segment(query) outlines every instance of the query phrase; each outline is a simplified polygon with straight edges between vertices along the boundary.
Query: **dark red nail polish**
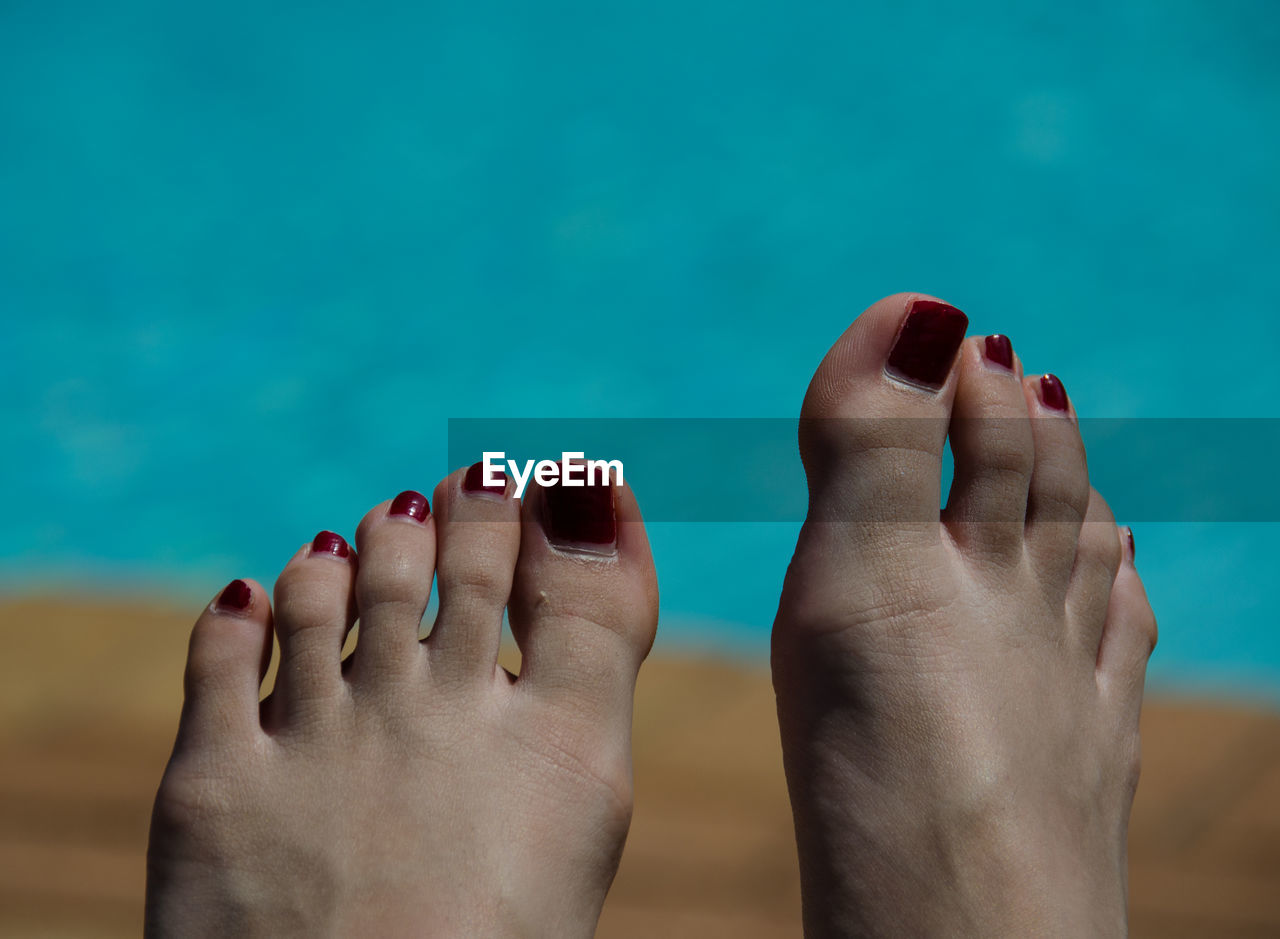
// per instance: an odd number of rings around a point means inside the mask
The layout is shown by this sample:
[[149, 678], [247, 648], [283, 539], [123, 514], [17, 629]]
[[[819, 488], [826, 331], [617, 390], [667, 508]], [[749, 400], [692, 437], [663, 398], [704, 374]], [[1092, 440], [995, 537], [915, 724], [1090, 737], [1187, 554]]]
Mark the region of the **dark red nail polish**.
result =
[[1050, 409], [1064, 412], [1068, 410], [1068, 399], [1062, 381], [1052, 374], [1046, 374], [1041, 377], [1041, 391], [1043, 403]]
[[220, 608], [225, 610], [242, 612], [247, 610], [252, 600], [252, 588], [243, 580], [237, 579], [232, 581], [227, 585], [219, 596], [216, 605]]
[[350, 550], [347, 542], [338, 534], [328, 531], [321, 531], [313, 541], [311, 551], [312, 555], [319, 554], [330, 554], [339, 558], [345, 558], [349, 556]]
[[1007, 336], [1000, 334], [994, 334], [986, 337], [985, 342], [985, 354], [987, 359], [994, 364], [1011, 371], [1013, 370], [1013, 354], [1011, 342]]
[[499, 473], [504, 482], [496, 486], [486, 485], [484, 477], [484, 466], [483, 462], [477, 462], [468, 468], [462, 484], [463, 492], [486, 492], [501, 495], [505, 493], [506, 486], [505, 475]]
[[1130, 557], [1131, 562], [1136, 559], [1136, 549], [1134, 535], [1131, 527], [1126, 527], [1126, 533]]
[[896, 378], [934, 390], [940, 389], [946, 382], [959, 347], [963, 340], [968, 321], [966, 314], [944, 302], [931, 300], [917, 300], [911, 306], [886, 364], [886, 371]]
[[409, 490], [400, 493], [392, 502], [388, 514], [395, 515], [407, 516], [420, 522], [424, 522], [431, 512], [427, 498], [419, 492]]
[[612, 486], [580, 486], [568, 487], [558, 484], [544, 488], [546, 533], [551, 542], [561, 544], [611, 545], [617, 541]]

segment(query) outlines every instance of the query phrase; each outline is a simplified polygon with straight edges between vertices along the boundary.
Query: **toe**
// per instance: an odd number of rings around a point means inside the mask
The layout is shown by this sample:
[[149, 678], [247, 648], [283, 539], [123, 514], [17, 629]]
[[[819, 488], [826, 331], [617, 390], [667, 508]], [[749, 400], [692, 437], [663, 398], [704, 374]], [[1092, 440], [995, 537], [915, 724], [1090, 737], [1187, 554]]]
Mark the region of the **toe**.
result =
[[1052, 375], [1027, 377], [1023, 382], [1035, 446], [1034, 464], [1029, 489], [1025, 538], [1029, 555], [1042, 576], [1059, 585], [1065, 585], [1074, 564], [1078, 536], [1088, 508], [1091, 493], [1084, 448], [1075, 416], [1061, 382]]
[[603, 728], [610, 742], [628, 741], [635, 676], [654, 639], [657, 613], [657, 586], [648, 543], [636, 501], [627, 485], [574, 488], [559, 486], [535, 489], [523, 506], [520, 549], [509, 609], [511, 627], [524, 654], [517, 690], [557, 706], [566, 719], [597, 739]]
[[1118, 531], [1117, 536], [1123, 556], [1112, 587], [1097, 663], [1098, 682], [1104, 693], [1135, 720], [1140, 706], [1147, 662], [1156, 644], [1158, 634], [1155, 616], [1134, 563], [1132, 531], [1125, 528]]
[[955, 463], [955, 474], [944, 518], [952, 537], [970, 554], [983, 558], [1021, 559], [1028, 490], [1033, 467], [1035, 450], [1025, 397], [1017, 374], [1018, 366], [1007, 338], [1001, 335], [969, 339], [962, 348], [954, 410], [949, 431]]
[[932, 522], [920, 528], [936, 540], [942, 455], [955, 385], [953, 365], [968, 322], [964, 314], [941, 301], [916, 294], [900, 294], [883, 299], [860, 315], [826, 355], [809, 386], [801, 415], [800, 444], [810, 488], [810, 518], [816, 521], [861, 521]]
[[436, 553], [434, 523], [426, 496], [411, 489], [375, 507], [362, 520], [355, 535], [360, 558], [355, 579], [356, 604], [359, 614], [359, 637], [352, 664], [352, 679], [357, 685], [416, 672], [420, 666], [418, 633], [429, 600]]
[[462, 677], [467, 676], [492, 677], [495, 671], [501, 635], [503, 612], [510, 596], [516, 563], [520, 550], [520, 504], [507, 487], [485, 487], [479, 463], [469, 469], [460, 469], [441, 481], [434, 493], [437, 516], [439, 613], [427, 643], [433, 674]]
[[1086, 516], [1079, 535], [1074, 565], [1068, 586], [1066, 604], [1070, 628], [1082, 648], [1088, 650], [1090, 662], [1095, 660], [1106, 621], [1112, 587], [1121, 561], [1121, 548], [1114, 517], [1108, 505], [1096, 490], [1091, 490]]
[[275, 630], [282, 651], [277, 681], [268, 706], [268, 714], [273, 726], [281, 726], [299, 713], [323, 701], [335, 699], [344, 689], [345, 683], [341, 673], [340, 658], [344, 638], [355, 620], [354, 585], [357, 558], [345, 540], [335, 533], [325, 531], [297, 552], [282, 572], [275, 585]]
[[271, 650], [271, 609], [265, 590], [254, 581], [234, 580], [208, 606], [197, 621], [191, 636], [184, 680], [185, 697], [180, 740], [230, 735], [243, 736], [259, 729], [259, 689], [266, 672]]

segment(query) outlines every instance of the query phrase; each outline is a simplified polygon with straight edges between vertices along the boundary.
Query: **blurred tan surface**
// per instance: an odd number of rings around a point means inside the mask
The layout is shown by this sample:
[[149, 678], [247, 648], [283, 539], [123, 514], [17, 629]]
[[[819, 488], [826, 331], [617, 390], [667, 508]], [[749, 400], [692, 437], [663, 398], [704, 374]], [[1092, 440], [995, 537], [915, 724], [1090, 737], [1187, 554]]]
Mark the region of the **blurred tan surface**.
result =
[[[135, 936], [140, 933], [146, 832], [150, 805], [175, 729], [186, 637], [193, 611], [127, 604], [46, 599], [0, 602], [4, 655], [0, 662], [0, 936]], [[639, 687], [635, 736], [637, 807], [627, 850], [600, 926], [601, 937], [798, 937], [799, 894], [793, 843], [768, 674], [717, 662], [656, 658], [645, 667]], [[1280, 936], [1280, 715], [1202, 704], [1157, 700], [1144, 715], [1144, 772], [1131, 828], [1131, 908], [1134, 935], [1156, 937]]]

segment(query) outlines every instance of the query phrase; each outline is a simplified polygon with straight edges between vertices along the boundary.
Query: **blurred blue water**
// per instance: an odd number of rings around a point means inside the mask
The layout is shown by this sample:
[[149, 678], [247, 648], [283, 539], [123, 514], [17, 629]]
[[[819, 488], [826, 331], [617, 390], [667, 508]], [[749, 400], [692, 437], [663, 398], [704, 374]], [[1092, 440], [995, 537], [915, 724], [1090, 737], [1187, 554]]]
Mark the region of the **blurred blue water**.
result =
[[[816, 362], [857, 310], [900, 288], [938, 293], [968, 311], [974, 332], [1007, 331], [1029, 369], [1060, 373], [1082, 414], [1110, 417], [1274, 417], [1279, 328], [1272, 283], [1280, 231], [1279, 9], [1264, 0], [1220, 4], [1169, 2], [816, 5], [685, 3], [272, 4], [6, 0], [0, 11], [0, 363], [8, 388], [1, 405], [4, 584], [159, 589], [199, 603], [233, 575], [269, 580], [294, 548], [322, 526], [350, 532], [366, 507], [408, 486], [428, 490], [446, 470], [447, 417], [685, 416], [790, 417]], [[1280, 633], [1272, 601], [1277, 525], [1140, 525], [1139, 563], [1162, 624], [1155, 680], [1280, 698]], [[762, 650], [796, 526], [662, 524], [654, 529], [668, 642], [702, 642], [751, 654]]]

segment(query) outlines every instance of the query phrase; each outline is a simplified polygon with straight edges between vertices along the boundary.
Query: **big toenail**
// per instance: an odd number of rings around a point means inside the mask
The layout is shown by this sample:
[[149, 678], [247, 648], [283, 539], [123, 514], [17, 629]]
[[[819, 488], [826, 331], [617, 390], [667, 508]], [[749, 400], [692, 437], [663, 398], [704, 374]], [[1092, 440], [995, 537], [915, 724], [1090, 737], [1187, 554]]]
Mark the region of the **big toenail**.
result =
[[401, 493], [394, 499], [389, 509], [388, 515], [406, 516], [420, 522], [425, 522], [430, 513], [428, 501], [424, 495], [415, 491], [409, 490]]
[[244, 612], [249, 608], [253, 595], [251, 587], [243, 580], [237, 579], [230, 582], [224, 589], [216, 601], [216, 606], [222, 610], [236, 612]]
[[890, 376], [931, 390], [938, 390], [945, 384], [958, 350], [963, 340], [968, 321], [964, 313], [948, 304], [933, 300], [916, 300], [912, 304], [889, 356], [885, 369]]
[[492, 485], [486, 484], [484, 474], [484, 462], [477, 462], [468, 468], [462, 484], [463, 492], [474, 493], [484, 492], [497, 495], [504, 495], [506, 488], [506, 480], [504, 475], [501, 483]]
[[1041, 394], [1044, 405], [1053, 410], [1065, 412], [1068, 410], [1068, 399], [1062, 381], [1052, 374], [1044, 374], [1041, 379]]
[[1131, 527], [1127, 527], [1125, 529], [1129, 551], [1130, 562], [1136, 560], [1136, 549], [1134, 535]]
[[328, 554], [340, 558], [348, 558], [350, 551], [348, 544], [340, 535], [330, 531], [321, 531], [314, 539], [311, 548], [311, 555]]
[[545, 508], [545, 530], [550, 542], [562, 547], [585, 546], [595, 548], [614, 545], [616, 541], [616, 526], [612, 486], [579, 486], [569, 487], [557, 484], [544, 488]]
[[994, 334], [986, 337], [985, 342], [985, 353], [987, 360], [998, 366], [1011, 371], [1013, 370], [1013, 355], [1011, 341], [1007, 336], [1000, 334]]

